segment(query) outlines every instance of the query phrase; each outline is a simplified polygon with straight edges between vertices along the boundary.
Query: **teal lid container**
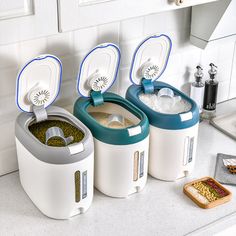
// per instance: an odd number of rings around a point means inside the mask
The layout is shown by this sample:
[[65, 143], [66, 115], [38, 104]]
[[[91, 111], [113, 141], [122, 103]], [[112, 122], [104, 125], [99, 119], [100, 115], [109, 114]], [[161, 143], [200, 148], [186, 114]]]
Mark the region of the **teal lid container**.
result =
[[145, 185], [147, 177], [148, 151], [149, 141], [149, 124], [147, 116], [142, 111], [129, 101], [118, 95], [107, 91], [113, 84], [117, 77], [120, 60], [120, 50], [115, 44], [107, 43], [98, 46], [91, 50], [85, 57], [81, 63], [79, 70], [77, 84], [78, 93], [81, 95], [74, 104], [74, 115], [86, 125], [91, 131], [93, 135], [95, 143], [95, 187], [107, 195], [114, 197], [127, 197], [129, 194], [140, 191]]
[[173, 181], [183, 177], [192, 172], [195, 160], [197, 144], [199, 117], [199, 112], [196, 103], [184, 93], [169, 84], [159, 81], [165, 71], [168, 64], [172, 46], [172, 40], [166, 35], [163, 34], [159, 35], [153, 35], [142, 41], [134, 52], [130, 72], [130, 79], [133, 84], [128, 89], [126, 93], [126, 98], [142, 110], [148, 117], [150, 125], [150, 146], [149, 169], [149, 174], [158, 179], [169, 181]]
[[[128, 89], [126, 94], [126, 98], [140, 108], [148, 117], [150, 124], [156, 127], [164, 129], [168, 129], [175, 130], [187, 128], [193, 126], [199, 122], [199, 112], [195, 102], [181, 91], [166, 83], [157, 81], [164, 72], [168, 64], [170, 54], [172, 46], [172, 40], [166, 35], [162, 34], [160, 35], [154, 35], [149, 37], [140, 43], [134, 53], [131, 66], [130, 73], [130, 79], [133, 84]], [[172, 90], [175, 95], [179, 96], [188, 103], [190, 104], [190, 108], [188, 110], [181, 113], [172, 114], [168, 114], [156, 111], [151, 108], [140, 101], [139, 96], [141, 93], [148, 94], [152, 94], [164, 88], [167, 88]]]

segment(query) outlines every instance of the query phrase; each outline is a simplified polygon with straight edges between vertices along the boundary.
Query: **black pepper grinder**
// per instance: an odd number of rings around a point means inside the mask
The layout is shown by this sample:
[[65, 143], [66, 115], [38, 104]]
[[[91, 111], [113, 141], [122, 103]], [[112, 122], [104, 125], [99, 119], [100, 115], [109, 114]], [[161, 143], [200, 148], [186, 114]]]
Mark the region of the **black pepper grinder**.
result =
[[214, 117], [215, 115], [217, 99], [218, 85], [218, 81], [215, 79], [217, 74], [217, 66], [212, 63], [210, 63], [210, 65], [211, 69], [208, 71], [210, 78], [209, 80], [205, 81], [204, 99], [203, 102], [203, 113], [202, 118], [209, 119]]

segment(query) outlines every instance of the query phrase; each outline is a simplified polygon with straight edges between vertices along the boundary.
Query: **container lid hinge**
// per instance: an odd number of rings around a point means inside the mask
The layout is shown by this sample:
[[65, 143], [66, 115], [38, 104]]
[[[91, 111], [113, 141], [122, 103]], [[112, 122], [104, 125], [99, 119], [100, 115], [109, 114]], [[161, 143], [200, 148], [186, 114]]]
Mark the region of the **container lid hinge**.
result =
[[93, 91], [93, 89], [91, 92], [91, 96], [93, 104], [93, 106], [98, 106], [104, 103], [104, 99], [102, 94], [101, 91]]
[[38, 122], [46, 120], [48, 117], [46, 109], [45, 110], [44, 105], [39, 106], [33, 105], [33, 112], [36, 118], [36, 122]]
[[154, 86], [152, 81], [147, 79], [143, 78], [141, 82], [143, 89], [145, 94], [150, 94], [154, 92]]

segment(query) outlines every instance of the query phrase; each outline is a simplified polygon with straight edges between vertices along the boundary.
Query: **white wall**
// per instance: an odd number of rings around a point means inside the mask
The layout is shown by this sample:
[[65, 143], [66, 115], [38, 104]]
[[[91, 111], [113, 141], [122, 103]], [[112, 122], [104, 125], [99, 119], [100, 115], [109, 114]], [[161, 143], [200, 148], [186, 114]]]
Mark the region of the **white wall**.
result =
[[207, 49], [203, 51], [190, 44], [189, 39], [190, 29], [191, 9], [189, 8], [166, 12], [109, 24], [99, 26], [66, 33], [61, 33], [45, 38], [41, 38], [8, 45], [0, 46], [0, 129], [1, 133], [0, 144], [0, 174], [15, 170], [17, 166], [14, 138], [14, 120], [19, 112], [15, 104], [15, 82], [17, 73], [21, 65], [31, 58], [40, 54], [49, 53], [56, 55], [62, 60], [63, 66], [63, 82], [60, 99], [56, 103], [64, 107], [72, 105], [77, 97], [75, 89], [76, 78], [79, 65], [81, 60], [87, 51], [99, 43], [110, 41], [116, 43], [120, 46], [122, 54], [122, 58], [119, 77], [111, 90], [124, 95], [130, 83], [128, 74], [132, 55], [137, 44], [147, 36], [156, 33], [164, 33], [170, 36], [173, 42], [173, 48], [167, 69], [161, 79], [188, 93], [189, 89], [189, 82], [193, 80], [193, 73], [196, 66], [199, 62], [203, 65], [206, 79], [207, 77], [208, 63], [213, 62], [218, 65], [220, 86], [218, 101], [222, 101], [236, 96], [236, 53], [233, 61], [234, 55], [236, 38], [223, 39], [212, 43]]

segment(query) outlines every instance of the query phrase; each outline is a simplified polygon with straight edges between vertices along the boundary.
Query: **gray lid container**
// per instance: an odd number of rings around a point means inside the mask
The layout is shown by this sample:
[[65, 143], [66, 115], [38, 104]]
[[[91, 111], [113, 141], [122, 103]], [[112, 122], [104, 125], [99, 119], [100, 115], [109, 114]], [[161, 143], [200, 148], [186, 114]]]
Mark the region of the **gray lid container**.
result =
[[52, 106], [47, 109], [48, 118], [52, 117], [56, 120], [58, 119], [64, 120], [70, 123], [79, 129], [84, 133], [84, 137], [81, 142], [72, 144], [64, 147], [54, 147], [48, 146], [42, 143], [29, 131], [28, 127], [34, 120], [35, 122], [35, 117], [33, 113], [22, 113], [17, 117], [15, 125], [15, 134], [17, 139], [21, 142], [23, 146], [27, 149], [39, 160], [47, 163], [56, 164], [68, 164], [77, 162], [82, 160], [88, 156], [93, 152], [93, 140], [92, 135], [89, 130], [85, 125], [64, 109], [54, 106]]
[[[22, 186], [32, 201], [40, 210], [43, 213], [51, 218], [60, 219], [66, 219], [86, 211], [92, 203], [93, 195], [94, 163], [94, 145], [92, 135], [87, 127], [70, 113], [64, 109], [54, 106], [50, 106], [55, 100], [59, 94], [62, 74], [62, 66], [60, 60], [56, 57], [52, 55], [43, 55], [33, 59], [26, 64], [20, 72], [17, 78], [16, 99], [16, 103], [23, 112], [16, 118], [15, 127], [16, 145], [20, 179]], [[45, 131], [46, 140], [56, 137], [60, 137], [65, 142], [65, 146], [59, 147], [49, 146], [40, 141], [30, 130], [29, 126], [34, 123], [50, 120], [60, 120], [69, 123], [84, 133], [82, 141], [71, 143], [67, 137], [65, 137], [62, 130], [55, 126], [50, 128], [52, 132]]]

